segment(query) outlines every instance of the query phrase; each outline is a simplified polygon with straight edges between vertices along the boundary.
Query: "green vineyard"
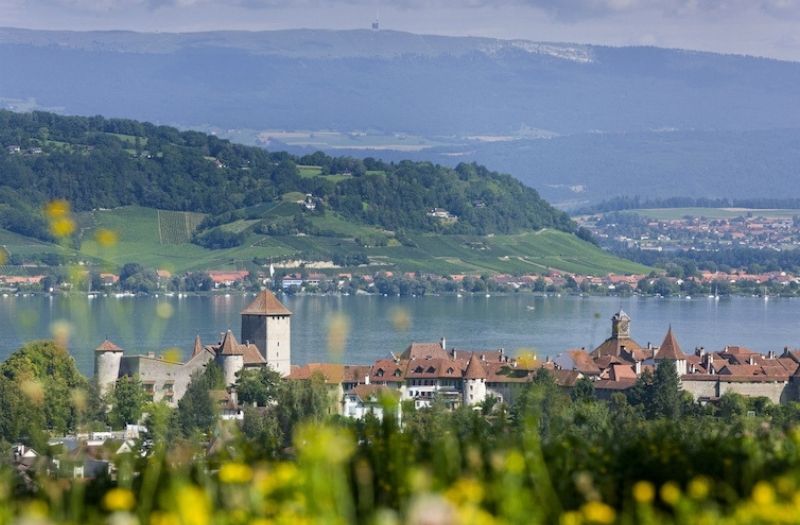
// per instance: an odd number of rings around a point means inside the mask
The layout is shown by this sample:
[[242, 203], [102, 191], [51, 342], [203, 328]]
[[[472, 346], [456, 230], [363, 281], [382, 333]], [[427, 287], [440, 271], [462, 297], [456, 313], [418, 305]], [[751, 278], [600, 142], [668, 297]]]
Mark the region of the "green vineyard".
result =
[[199, 213], [169, 211], [159, 210], [157, 216], [160, 243], [163, 245], [168, 244], [182, 244], [189, 243], [194, 231], [206, 215]]

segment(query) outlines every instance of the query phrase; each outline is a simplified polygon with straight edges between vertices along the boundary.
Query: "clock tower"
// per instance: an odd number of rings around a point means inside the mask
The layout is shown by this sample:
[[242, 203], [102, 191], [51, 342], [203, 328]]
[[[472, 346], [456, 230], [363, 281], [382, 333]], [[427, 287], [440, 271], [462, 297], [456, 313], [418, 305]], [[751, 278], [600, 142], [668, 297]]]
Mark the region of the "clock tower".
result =
[[612, 332], [611, 337], [617, 339], [626, 339], [630, 338], [630, 317], [621, 309], [611, 318], [612, 324]]

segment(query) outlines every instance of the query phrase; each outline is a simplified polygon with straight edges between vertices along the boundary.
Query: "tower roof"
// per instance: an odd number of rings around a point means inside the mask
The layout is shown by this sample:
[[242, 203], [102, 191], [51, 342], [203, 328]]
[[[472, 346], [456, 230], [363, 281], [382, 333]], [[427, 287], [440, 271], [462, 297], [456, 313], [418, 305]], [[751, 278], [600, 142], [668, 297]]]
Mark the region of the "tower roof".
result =
[[240, 344], [236, 339], [231, 330], [229, 329], [225, 334], [222, 343], [220, 344], [218, 352], [222, 355], [243, 355], [243, 351]]
[[118, 346], [106, 338], [95, 350], [97, 352], [123, 352], [123, 349]]
[[192, 356], [193, 357], [203, 352], [203, 347], [201, 341], [200, 335], [198, 334], [195, 339]]
[[486, 371], [482, 364], [481, 365], [480, 360], [473, 352], [472, 356], [471, 356], [464, 374], [464, 379], [485, 379], [487, 376]]
[[624, 319], [629, 320], [631, 319], [629, 315], [622, 309], [620, 307], [620, 310], [611, 318], [614, 320], [619, 320]]
[[663, 342], [658, 351], [654, 357], [655, 360], [671, 360], [675, 361], [680, 360], [685, 360], [686, 356], [682, 351], [676, 339], [670, 326]]
[[262, 290], [257, 296], [241, 313], [243, 315], [290, 315], [293, 313], [285, 307], [275, 296], [270, 290]]

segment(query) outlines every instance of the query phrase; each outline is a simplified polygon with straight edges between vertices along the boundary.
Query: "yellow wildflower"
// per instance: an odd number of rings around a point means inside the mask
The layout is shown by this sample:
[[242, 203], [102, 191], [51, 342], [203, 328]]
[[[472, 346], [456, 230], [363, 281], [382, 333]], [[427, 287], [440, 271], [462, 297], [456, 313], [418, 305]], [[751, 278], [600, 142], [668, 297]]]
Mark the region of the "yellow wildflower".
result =
[[330, 355], [336, 357], [343, 355], [350, 328], [350, 322], [348, 317], [339, 313], [332, 315], [328, 322], [328, 350]]
[[45, 206], [45, 214], [51, 219], [57, 219], [65, 217], [70, 213], [70, 205], [68, 201], [62, 199], [58, 199], [52, 201]]
[[99, 228], [95, 233], [95, 241], [102, 247], [107, 248], [113, 246], [118, 242], [118, 238], [117, 233], [113, 231], [105, 228]]
[[706, 498], [710, 491], [710, 483], [709, 479], [703, 476], [699, 476], [692, 479], [687, 486], [687, 492], [690, 497], [696, 500], [701, 500]]
[[68, 217], [62, 217], [53, 220], [50, 225], [50, 230], [53, 235], [57, 237], [67, 237], [73, 234], [76, 228], [74, 221]]
[[586, 520], [591, 523], [604, 524], [610, 524], [614, 522], [616, 517], [615, 510], [607, 504], [597, 501], [589, 501], [582, 506], [582, 513]]
[[151, 525], [180, 525], [178, 518], [175, 514], [171, 513], [165, 513], [156, 511], [152, 513], [149, 519]]
[[767, 481], [759, 481], [754, 487], [751, 495], [753, 502], [760, 506], [771, 505], [775, 500], [775, 493], [773, 488]]
[[174, 309], [171, 303], [167, 302], [161, 302], [156, 307], [156, 313], [159, 318], [164, 319], [170, 319], [174, 313]]
[[391, 321], [393, 326], [396, 331], [407, 331], [411, 324], [411, 318], [409, 313], [407, 309], [398, 307], [394, 307], [390, 312]]
[[205, 492], [198, 487], [190, 485], [186, 485], [179, 488], [176, 492], [176, 496], [175, 500], [180, 520], [183, 525], [207, 525], [210, 520], [210, 516], [211, 512], [209, 500]]
[[670, 481], [661, 486], [660, 492], [660, 496], [663, 501], [668, 504], [673, 506], [679, 501], [681, 494], [680, 488], [678, 486], [675, 482]]
[[253, 472], [250, 466], [240, 463], [226, 463], [221, 466], [219, 473], [219, 478], [222, 483], [227, 484], [243, 484], [249, 482], [253, 476]]
[[560, 517], [560, 525], [580, 525], [582, 522], [582, 516], [579, 512], [575, 511], [570, 511], [563, 513]]
[[110, 511], [127, 511], [133, 509], [135, 502], [135, 498], [133, 493], [129, 489], [121, 488], [113, 488], [104, 495], [103, 502], [105, 508]]
[[483, 498], [483, 489], [479, 482], [471, 478], [464, 478], [459, 480], [446, 491], [446, 498], [450, 501], [456, 504], [469, 504], [478, 505]]
[[645, 481], [640, 481], [633, 485], [632, 491], [634, 499], [638, 503], [650, 503], [653, 501], [655, 494], [655, 489], [652, 483]]
[[517, 451], [512, 451], [508, 453], [505, 459], [505, 464], [507, 471], [513, 474], [519, 474], [523, 472], [525, 467], [525, 461], [523, 455]]

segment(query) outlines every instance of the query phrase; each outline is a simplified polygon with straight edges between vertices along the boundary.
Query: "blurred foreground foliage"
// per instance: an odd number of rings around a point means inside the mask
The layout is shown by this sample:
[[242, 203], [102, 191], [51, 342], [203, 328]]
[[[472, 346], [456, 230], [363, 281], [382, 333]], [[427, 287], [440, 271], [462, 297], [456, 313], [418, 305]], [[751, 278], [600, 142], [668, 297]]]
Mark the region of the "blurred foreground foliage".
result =
[[[151, 432], [131, 453], [118, 455], [115, 479], [71, 480], [34, 468], [23, 476], [5, 465], [0, 476], [0, 523], [246, 524], [289, 523], [437, 524], [454, 523], [794, 523], [800, 520], [800, 411], [797, 406], [780, 407], [761, 400], [728, 397], [717, 407], [703, 407], [675, 395], [669, 372], [641, 381], [629, 396], [614, 394], [609, 402], [595, 400], [588, 384], [568, 393], [541, 372], [511, 406], [491, 400], [474, 409], [462, 408], [450, 413], [436, 401], [431, 408], [418, 409], [384, 400], [384, 417], [354, 421], [334, 415], [322, 381], [284, 382], [262, 372], [239, 379], [253, 407], [246, 409], [244, 422], [219, 422], [200, 407], [218, 372], [197, 375], [183, 408], [172, 410], [162, 405], [149, 407]], [[48, 347], [49, 361], [12, 359], [0, 369], [7, 391], [25, 369], [32, 378], [60, 363], [58, 351]], [[58, 431], [62, 422], [30, 421]], [[56, 374], [58, 382], [71, 375], [68, 365]], [[39, 406], [52, 400], [46, 385]], [[194, 420], [186, 406], [198, 411]]]

